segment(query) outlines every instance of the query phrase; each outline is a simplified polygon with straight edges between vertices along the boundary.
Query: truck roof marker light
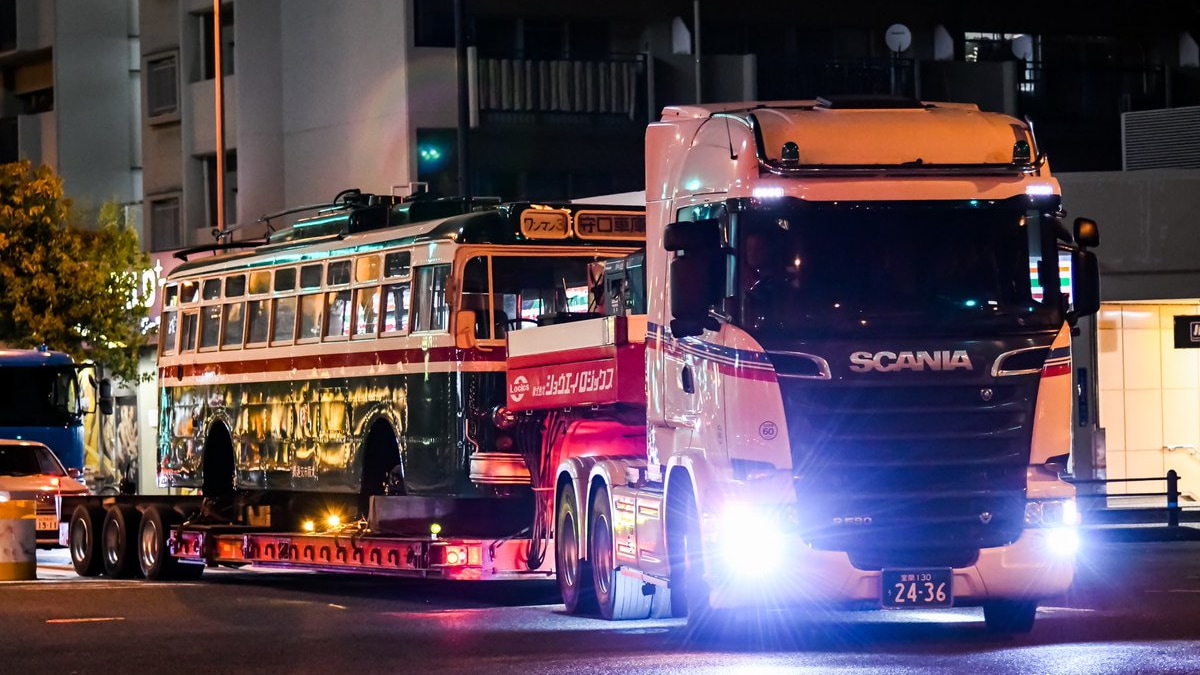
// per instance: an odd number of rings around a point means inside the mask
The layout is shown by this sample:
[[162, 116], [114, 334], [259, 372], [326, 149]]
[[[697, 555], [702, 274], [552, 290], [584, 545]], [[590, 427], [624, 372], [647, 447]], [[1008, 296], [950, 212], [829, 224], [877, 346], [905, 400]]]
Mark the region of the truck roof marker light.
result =
[[1032, 184], [1026, 186], [1025, 192], [1027, 196], [1050, 196], [1055, 194], [1053, 186], [1046, 184]]
[[753, 198], [758, 199], [775, 199], [782, 198], [785, 193], [784, 188], [780, 186], [771, 186], [758, 186], [753, 189], [752, 194]]
[[325, 523], [327, 527], [331, 529], [339, 527], [342, 523], [341, 518], [337, 513], [331, 513], [326, 516]]
[[301, 528], [304, 532], [309, 533], [315, 532], [315, 522], [310, 519], [306, 519], [302, 524]]

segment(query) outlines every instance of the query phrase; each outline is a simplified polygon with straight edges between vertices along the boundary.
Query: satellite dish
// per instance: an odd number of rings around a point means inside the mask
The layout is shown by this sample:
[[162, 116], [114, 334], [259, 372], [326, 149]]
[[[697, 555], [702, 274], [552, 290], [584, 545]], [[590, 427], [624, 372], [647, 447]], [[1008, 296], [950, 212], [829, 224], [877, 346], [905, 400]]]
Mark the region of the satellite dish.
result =
[[893, 24], [886, 29], [885, 36], [885, 41], [889, 49], [893, 52], [898, 54], [907, 50], [911, 43], [911, 32], [904, 24]]
[[1033, 43], [1032, 36], [1028, 35], [1018, 35], [1012, 39], [1011, 44], [1012, 52], [1015, 58], [1025, 61], [1031, 61], [1033, 58]]

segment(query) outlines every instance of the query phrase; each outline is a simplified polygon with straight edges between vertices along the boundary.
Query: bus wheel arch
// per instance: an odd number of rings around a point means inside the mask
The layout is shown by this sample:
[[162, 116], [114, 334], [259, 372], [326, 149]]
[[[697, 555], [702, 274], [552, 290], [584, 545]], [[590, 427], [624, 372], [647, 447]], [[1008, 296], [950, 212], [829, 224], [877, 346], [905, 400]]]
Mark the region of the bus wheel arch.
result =
[[403, 463], [398, 436], [392, 423], [382, 415], [369, 422], [368, 431], [361, 446], [360, 483], [361, 507], [366, 514], [371, 496], [405, 494]]
[[216, 421], [209, 426], [202, 451], [200, 469], [202, 478], [201, 491], [206, 498], [215, 498], [233, 493], [235, 484], [236, 462], [232, 435], [224, 423]]

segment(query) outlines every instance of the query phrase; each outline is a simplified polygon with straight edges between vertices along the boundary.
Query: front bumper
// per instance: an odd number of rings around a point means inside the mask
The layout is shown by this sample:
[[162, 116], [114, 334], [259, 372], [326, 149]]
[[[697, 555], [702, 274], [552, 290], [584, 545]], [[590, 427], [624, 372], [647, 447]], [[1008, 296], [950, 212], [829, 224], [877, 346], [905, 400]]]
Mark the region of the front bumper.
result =
[[[833, 606], [879, 606], [881, 602], [881, 573], [877, 570], [861, 570], [854, 567], [845, 552], [814, 550], [796, 540], [790, 547], [785, 563], [771, 576], [742, 574], [737, 570], [714, 570], [708, 579], [711, 590], [710, 604], [715, 608], [735, 608], [768, 606], [797, 607], [808, 605]], [[1060, 552], [1054, 538], [1075, 534], [1054, 529], [1027, 529], [1015, 543], [1002, 547], [981, 549], [974, 565], [952, 569], [953, 604], [963, 606], [977, 605], [989, 600], [1038, 600], [1064, 593], [1072, 583], [1075, 567], [1075, 554]]]

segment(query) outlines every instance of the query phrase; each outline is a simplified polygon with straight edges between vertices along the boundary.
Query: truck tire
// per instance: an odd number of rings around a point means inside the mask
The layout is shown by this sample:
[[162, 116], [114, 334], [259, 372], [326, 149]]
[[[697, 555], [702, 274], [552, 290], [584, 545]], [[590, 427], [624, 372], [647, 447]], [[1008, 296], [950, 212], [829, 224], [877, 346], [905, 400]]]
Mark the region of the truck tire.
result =
[[689, 634], [701, 636], [716, 623], [709, 601], [710, 590], [708, 584], [703, 578], [703, 555], [700, 535], [698, 509], [689, 483], [680, 487], [669, 497], [668, 528], [668, 559], [670, 563], [670, 571], [672, 615], [676, 617], [687, 616]]
[[602, 486], [595, 491], [592, 500], [589, 533], [589, 557], [592, 568], [596, 600], [602, 617], [609, 620], [645, 619], [650, 616], [653, 594], [643, 593], [644, 581], [619, 573], [616, 567], [611, 509], [608, 490]]
[[171, 580], [177, 578], [181, 563], [170, 553], [168, 543], [171, 527], [179, 521], [173, 509], [160, 505], [151, 505], [142, 512], [137, 540], [137, 554], [140, 570], [147, 580]]
[[998, 600], [984, 603], [983, 608], [986, 629], [991, 633], [1000, 634], [1025, 634], [1031, 631], [1035, 622], [1037, 605], [1036, 601], [1024, 601]]
[[68, 538], [68, 548], [73, 567], [78, 575], [84, 577], [96, 577], [104, 571], [101, 538], [97, 530], [102, 525], [104, 514], [103, 510], [97, 507], [80, 504], [73, 511], [69, 521]]
[[561, 597], [568, 613], [575, 614], [595, 613], [597, 608], [590, 565], [580, 557], [580, 520], [573, 484], [567, 482], [559, 492], [556, 511], [555, 532], [555, 571]]
[[104, 518], [102, 532], [102, 549], [105, 573], [111, 578], [130, 578], [139, 574], [137, 547], [137, 527], [139, 523], [139, 514], [136, 509], [127, 505], [118, 504], [109, 508]]

